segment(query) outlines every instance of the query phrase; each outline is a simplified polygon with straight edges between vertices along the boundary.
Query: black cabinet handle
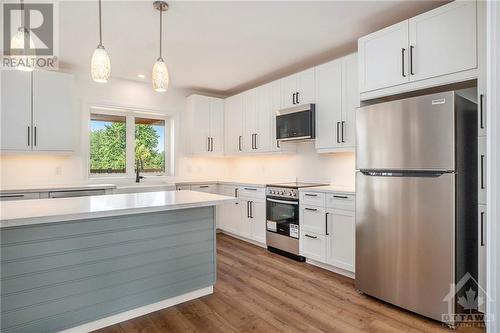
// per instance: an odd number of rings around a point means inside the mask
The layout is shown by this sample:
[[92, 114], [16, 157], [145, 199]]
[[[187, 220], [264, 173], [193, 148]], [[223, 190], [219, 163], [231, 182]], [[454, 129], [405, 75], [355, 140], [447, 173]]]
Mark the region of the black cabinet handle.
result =
[[214, 150], [214, 139], [212, 138], [210, 138], [211, 146], [211, 148], [210, 148], [213, 153]]
[[210, 149], [210, 137], [207, 137], [207, 150], [209, 153]]
[[37, 144], [37, 128], [35, 125], [34, 130], [34, 146], [38, 145]]
[[27, 145], [30, 146], [30, 126], [28, 126], [27, 129]]
[[485, 155], [481, 155], [480, 160], [480, 169], [481, 175], [480, 179], [481, 189], [485, 189], [484, 182], [484, 161]]
[[480, 128], [483, 129], [484, 129], [483, 116], [483, 99], [484, 95], [482, 94], [480, 94]]
[[313, 236], [306, 234], [304, 235], [307, 237], [313, 239], [317, 239], [317, 236]]
[[292, 104], [295, 105], [295, 93], [293, 93], [292, 96]]
[[258, 149], [257, 143], [258, 135], [256, 132], [254, 135], [255, 140], [254, 138], [255, 148], [253, 149]]
[[296, 100], [297, 104], [300, 104], [299, 97], [299, 92], [296, 92]]
[[336, 198], [343, 199], [348, 199], [348, 196], [346, 196], [335, 195], [332, 197]]
[[414, 46], [410, 46], [410, 73], [411, 75], [415, 75], [415, 73], [413, 71], [413, 52]]
[[317, 211], [317, 209], [309, 208], [305, 208], [305, 210], [312, 211]]
[[200, 185], [199, 188], [209, 188], [209, 185]]
[[234, 197], [237, 198], [238, 196], [238, 188], [235, 188], [234, 191]]
[[242, 138], [241, 134], [238, 138], [238, 147], [239, 151], [242, 151]]
[[339, 128], [340, 122], [337, 122], [336, 135], [337, 143], [340, 143], [339, 134]]
[[305, 196], [316, 197], [317, 197], [317, 194], [312, 194], [306, 193]]
[[345, 143], [344, 136], [344, 127], [345, 121], [342, 121], [341, 124], [341, 139], [342, 143]]
[[406, 77], [405, 71], [405, 67], [404, 63], [405, 53], [406, 49], [404, 48], [402, 48], [401, 60], [402, 64], [402, 76], [405, 77]]
[[253, 213], [253, 203], [255, 202], [251, 201], [248, 203], [250, 203], [249, 208], [250, 206], [250, 218], [254, 219], [252, 218], [254, 218]]
[[257, 191], [257, 189], [255, 188], [248, 188], [246, 187], [243, 189], [253, 191]]
[[480, 242], [481, 246], [483, 246], [485, 245], [484, 240], [484, 217], [485, 213], [483, 212], [481, 212], [480, 219], [480, 231], [481, 233], [480, 238]]
[[247, 201], [247, 218], [250, 218], [250, 208], [249, 203], [251, 202]]
[[328, 228], [328, 217], [329, 213], [327, 211], [325, 214], [325, 234], [328, 235], [329, 235]]

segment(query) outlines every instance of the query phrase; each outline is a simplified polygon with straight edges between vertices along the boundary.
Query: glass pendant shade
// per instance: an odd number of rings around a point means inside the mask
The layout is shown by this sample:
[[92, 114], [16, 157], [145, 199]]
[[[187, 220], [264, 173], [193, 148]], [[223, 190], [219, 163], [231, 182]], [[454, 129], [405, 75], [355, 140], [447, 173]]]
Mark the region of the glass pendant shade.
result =
[[91, 71], [92, 79], [96, 82], [102, 83], [106, 83], [110, 76], [111, 70], [111, 66], [110, 59], [106, 51], [102, 45], [98, 45], [93, 54], [91, 62]]
[[[29, 48], [34, 49], [35, 47], [34, 42], [30, 35], [28, 30], [24, 27], [20, 27], [16, 32], [12, 38], [10, 42], [10, 49], [12, 50], [16, 49], [21, 50], [25, 48], [25, 40], [29, 40]], [[10, 58], [16, 59], [18, 64], [15, 68], [22, 71], [33, 71], [36, 57], [32, 55], [28, 56], [15, 55]]]
[[165, 62], [164, 62], [162, 58], [158, 58], [153, 67], [152, 72], [152, 82], [154, 90], [158, 92], [164, 92], [167, 90], [169, 82], [169, 76], [167, 66]]

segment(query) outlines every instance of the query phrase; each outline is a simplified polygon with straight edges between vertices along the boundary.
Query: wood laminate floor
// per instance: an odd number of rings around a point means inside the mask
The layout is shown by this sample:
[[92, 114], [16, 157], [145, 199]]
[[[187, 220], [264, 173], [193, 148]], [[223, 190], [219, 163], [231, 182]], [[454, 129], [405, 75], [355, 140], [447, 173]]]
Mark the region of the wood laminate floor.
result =
[[369, 332], [399, 333], [406, 332], [446, 332], [475, 333], [484, 332], [484, 329], [461, 327], [455, 331], [445, 328], [440, 324], [355, 292], [353, 280], [308, 264], [295, 262], [224, 234], [217, 234], [217, 281], [213, 294], [99, 330], [94, 333], [136, 333], [181, 332]]

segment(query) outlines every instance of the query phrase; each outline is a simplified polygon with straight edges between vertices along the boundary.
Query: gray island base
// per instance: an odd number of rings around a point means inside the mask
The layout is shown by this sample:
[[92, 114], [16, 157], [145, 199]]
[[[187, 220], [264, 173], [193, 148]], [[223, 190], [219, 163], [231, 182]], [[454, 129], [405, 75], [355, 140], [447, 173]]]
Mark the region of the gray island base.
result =
[[199, 207], [131, 214], [21, 225], [1, 228], [1, 332], [7, 333], [76, 332], [87, 332], [211, 293], [216, 279], [215, 252], [215, 208], [213, 200], [227, 201], [227, 197], [205, 194], [212, 197]]

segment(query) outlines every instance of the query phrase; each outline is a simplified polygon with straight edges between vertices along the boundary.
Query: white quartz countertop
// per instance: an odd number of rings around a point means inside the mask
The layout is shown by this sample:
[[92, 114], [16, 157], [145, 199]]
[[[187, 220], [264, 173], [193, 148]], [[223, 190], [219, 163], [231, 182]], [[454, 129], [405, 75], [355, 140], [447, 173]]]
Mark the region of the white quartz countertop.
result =
[[194, 180], [186, 180], [184, 181], [176, 181], [175, 184], [178, 185], [198, 185], [196, 184], [204, 185], [213, 184], [224, 185], [245, 186], [249, 186], [263, 188], [270, 183], [268, 183], [260, 181], [252, 181], [230, 180], [202, 180], [198, 181]]
[[0, 187], [0, 193], [17, 193], [40, 192], [54, 191], [75, 190], [81, 190], [104, 189], [112, 189], [116, 188], [116, 184], [103, 183], [105, 184], [77, 184], [39, 185], [13, 186]]
[[315, 192], [334, 193], [342, 193], [355, 194], [355, 189], [354, 187], [346, 186], [330, 185], [326, 185], [328, 186], [317, 186], [313, 187], [301, 188], [300, 191], [307, 192]]
[[0, 202], [0, 228], [46, 223], [58, 222], [71, 220], [133, 214], [211, 206], [235, 200], [231, 197], [207, 193], [191, 191], [162, 191], [156, 192], [105, 195], [69, 198], [22, 200], [18, 201], [8, 201]]

